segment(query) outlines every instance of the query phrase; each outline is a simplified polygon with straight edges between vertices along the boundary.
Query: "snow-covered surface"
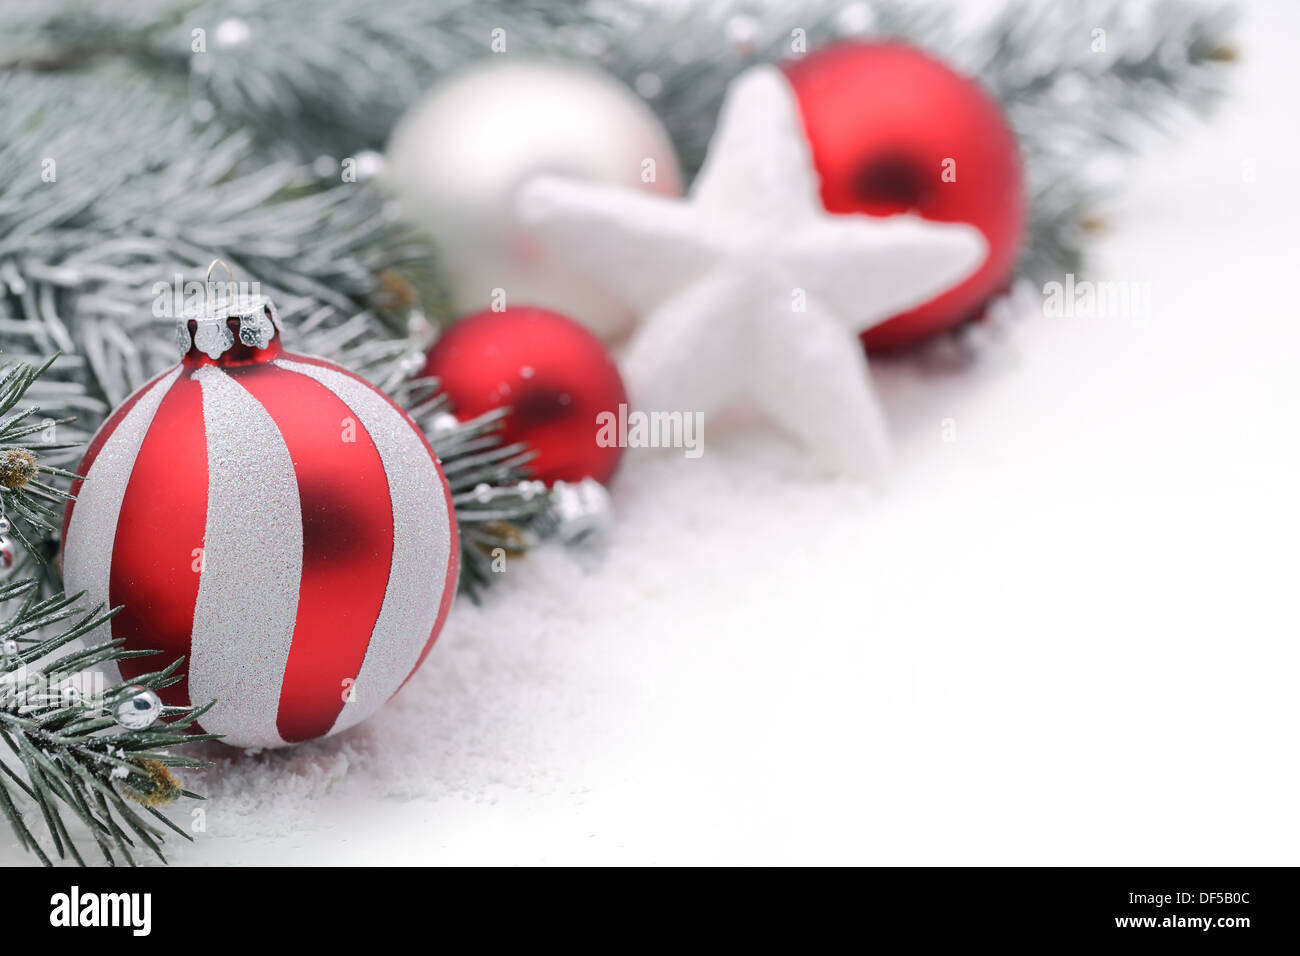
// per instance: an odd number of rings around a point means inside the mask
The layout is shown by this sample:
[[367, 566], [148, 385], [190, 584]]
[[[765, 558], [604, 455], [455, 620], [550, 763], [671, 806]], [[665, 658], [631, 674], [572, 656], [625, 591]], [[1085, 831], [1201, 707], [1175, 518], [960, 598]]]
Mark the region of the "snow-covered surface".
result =
[[[1248, 8], [1237, 96], [1214, 125], [1152, 149], [1113, 211], [1092, 278], [1151, 283], [1151, 318], [1027, 319], [1013, 332], [1006, 359], [947, 374], [878, 363], [874, 371], [898, 442], [898, 470], [887, 494], [801, 471], [794, 449], [752, 425], [713, 426], [700, 459], [634, 451], [614, 484], [618, 521], [604, 557], [549, 550], [512, 566], [482, 609], [460, 602], [426, 667], [380, 715], [340, 738], [252, 758], [226, 756], [195, 785], [208, 793], [206, 832], [171, 853], [182, 864], [892, 863], [1276, 864], [1297, 862], [1297, 572], [1300, 318], [1290, 286], [1298, 257], [1294, 42], [1300, 9], [1278, 2]], [[26, 861], [5, 835], [0, 862]]]

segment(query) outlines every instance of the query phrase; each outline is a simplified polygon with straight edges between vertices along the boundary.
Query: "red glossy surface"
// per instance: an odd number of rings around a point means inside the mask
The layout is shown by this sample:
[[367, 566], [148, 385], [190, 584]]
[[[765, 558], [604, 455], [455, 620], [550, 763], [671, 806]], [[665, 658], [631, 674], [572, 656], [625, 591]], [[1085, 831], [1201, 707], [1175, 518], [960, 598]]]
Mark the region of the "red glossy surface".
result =
[[[449, 549], [450, 560], [446, 571], [438, 613], [432, 629], [417, 661], [398, 690], [406, 684], [427, 658], [448, 616], [457, 589], [460, 556], [459, 531], [452, 502], [450, 487], [439, 463], [437, 472], [441, 481], [448, 511], [450, 536]], [[329, 361], [312, 356], [306, 356], [287, 353], [287, 357], [299, 362], [328, 368], [368, 385], [362, 377]], [[428, 455], [437, 463], [437, 457], [427, 438], [417, 425], [400, 406], [385, 394], [380, 392], [385, 401], [405, 419], [421, 441]]]
[[[120, 662], [122, 677], [129, 680], [167, 666], [180, 657], [188, 658], [204, 540], [208, 485], [208, 460], [200, 384], [182, 373], [163, 398], [138, 453], [119, 513], [110, 569], [109, 604], [123, 607], [111, 624], [113, 637], [123, 639], [128, 650], [158, 650], [160, 654]], [[165, 704], [181, 707], [189, 703], [186, 679], [159, 692]]]
[[503, 405], [511, 406], [502, 433], [505, 442], [524, 441], [538, 453], [532, 465], [536, 476], [549, 484], [557, 480], [576, 481], [589, 476], [603, 483], [613, 475], [622, 453], [622, 448], [597, 445], [597, 414], [607, 411], [617, 414], [619, 405], [628, 401], [619, 373], [601, 341], [579, 323], [553, 312], [533, 307], [513, 307], [501, 312], [484, 311], [464, 318], [448, 329], [430, 350], [423, 374], [438, 376], [458, 418], [466, 420]]
[[[384, 597], [392, 561], [393, 514], [384, 467], [377, 450], [353, 412], [325, 387], [308, 378], [264, 364], [251, 364], [227, 369], [232, 378], [251, 393], [273, 418], [292, 458], [302, 514], [303, 558], [296, 622], [280, 695], [278, 730], [286, 741], [306, 740], [327, 734], [344, 705], [343, 688], [358, 675]], [[249, 514], [254, 528], [257, 515]]]
[[[862, 336], [869, 349], [887, 349], [907, 345], [978, 315], [991, 297], [1005, 287], [1014, 270], [1024, 226], [1025, 206], [1018, 148], [999, 105], [980, 85], [919, 50], [896, 44], [851, 42], [831, 46], [783, 66], [798, 100], [816, 169], [820, 176], [822, 201], [829, 212], [885, 216], [913, 211], [927, 220], [968, 223], [982, 230], [990, 248], [984, 265], [964, 282], [916, 308], [892, 318]], [[946, 159], [955, 161], [956, 181], [943, 181]]]

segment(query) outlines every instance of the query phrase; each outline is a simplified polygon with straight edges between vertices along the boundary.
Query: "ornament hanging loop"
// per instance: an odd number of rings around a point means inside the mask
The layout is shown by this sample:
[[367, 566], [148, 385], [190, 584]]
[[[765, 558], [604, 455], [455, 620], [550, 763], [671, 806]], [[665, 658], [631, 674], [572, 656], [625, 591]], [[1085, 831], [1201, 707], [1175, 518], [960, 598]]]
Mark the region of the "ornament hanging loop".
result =
[[214, 284], [213, 273], [219, 267], [225, 270], [227, 277], [225, 284], [226, 288], [232, 292], [235, 288], [235, 282], [232, 268], [223, 259], [214, 258], [207, 268], [205, 276], [205, 285], [204, 289], [210, 310], [216, 311], [218, 303], [223, 304], [231, 297], [224, 292], [220, 294], [214, 294]]
[[205, 277], [205, 284], [210, 288], [213, 281], [212, 276], [215, 269], [219, 266], [225, 270], [230, 282], [234, 281], [233, 271], [229, 265], [223, 260], [215, 257], [209, 265]]

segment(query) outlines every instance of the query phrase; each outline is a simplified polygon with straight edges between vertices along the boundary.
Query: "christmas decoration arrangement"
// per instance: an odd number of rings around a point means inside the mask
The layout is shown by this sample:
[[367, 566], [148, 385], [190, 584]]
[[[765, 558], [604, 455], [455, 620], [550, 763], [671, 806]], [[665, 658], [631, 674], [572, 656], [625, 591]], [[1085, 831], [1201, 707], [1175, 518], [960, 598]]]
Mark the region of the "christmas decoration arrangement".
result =
[[0, 11], [0, 160], [19, 174], [0, 179], [0, 641], [0, 804], [19, 844], [42, 861], [87, 861], [86, 840], [111, 864], [161, 852], [166, 830], [189, 838], [161, 807], [194, 795], [175, 774], [204, 766], [177, 745], [210, 739], [249, 749], [292, 745], [345, 731], [375, 713], [426, 659], [458, 592], [478, 601], [509, 559], [548, 539], [579, 548], [612, 524], [623, 447], [596, 439], [598, 416], [628, 407], [709, 415], [746, 400], [827, 469], [877, 482], [887, 473], [891, 445], [870, 385], [870, 356], [929, 344], [987, 322], [1015, 281], [1079, 269], [1116, 156], [1167, 115], [1203, 114], [1221, 97], [1231, 13], [1190, 0], [1009, 7], [976, 27], [923, 3], [802, 1], [790, 4], [504, 3], [439, 0], [232, 2], [217, 14], [194, 0], [150, 0], [118, 8], [64, 0]]

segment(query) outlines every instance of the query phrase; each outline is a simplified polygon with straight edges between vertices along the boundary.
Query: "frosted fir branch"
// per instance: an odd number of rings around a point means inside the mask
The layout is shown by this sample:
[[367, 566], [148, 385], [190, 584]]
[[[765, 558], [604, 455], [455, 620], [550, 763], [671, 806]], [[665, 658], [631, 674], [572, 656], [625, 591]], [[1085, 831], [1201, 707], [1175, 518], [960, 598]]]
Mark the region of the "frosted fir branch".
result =
[[67, 421], [42, 418], [39, 406], [21, 403], [32, 384], [48, 371], [54, 358], [39, 366], [17, 363], [0, 368], [0, 514], [9, 526], [6, 534], [12, 534], [31, 558], [40, 561], [43, 557], [42, 541], [58, 528], [64, 497], [55, 482], [74, 479], [76, 475], [47, 463], [49, 453], [69, 447], [49, 440], [55, 429]]
[[[236, 0], [219, 4], [157, 0], [106, 11], [67, 1], [50, 5], [26, 30], [56, 48], [93, 49], [147, 58], [157, 67], [188, 75], [192, 100], [233, 124], [273, 129], [276, 144], [309, 159], [367, 148], [381, 150], [393, 125], [414, 99], [441, 76], [490, 55], [554, 56], [591, 61], [619, 76], [652, 104], [668, 127], [688, 171], [701, 163], [726, 86], [752, 64], [780, 61], [840, 38], [900, 39], [925, 47], [981, 79], [1011, 112], [1033, 114], [1034, 121], [1015, 124], [1029, 143], [1055, 141], [1065, 128], [1091, 147], [1103, 146], [1125, 127], [1145, 127], [1184, 102], [1200, 109], [1219, 95], [1231, 8], [1190, 0], [1157, 0], [1142, 5], [1118, 0], [1082, 0], [1068, 4], [1016, 1], [973, 30], [957, 28], [950, 4], [873, 0], [798, 0], [779, 3], [745, 0], [674, 4], [603, 0], [511, 3], [462, 0], [390, 0], [360, 5], [352, 0]], [[1093, 30], [1107, 30], [1108, 49], [1094, 49]], [[203, 30], [204, 50], [194, 53], [194, 30]], [[1067, 91], [1074, 116], [1056, 109]]]
[[1153, 133], [1175, 135], [1188, 118], [1207, 118], [1226, 96], [1227, 67], [1237, 56], [1230, 37], [1236, 21], [1236, 10], [1227, 4], [1164, 0], [1139, 5], [1115, 0], [1092, 0], [1053, 8], [1025, 2], [1012, 3], [970, 43], [951, 39], [939, 50], [960, 67], [978, 76], [1002, 103], [1018, 136], [1025, 161], [1030, 213], [1029, 238], [1022, 255], [1019, 273], [1034, 279], [1084, 268], [1087, 236], [1100, 218], [1106, 199], [1122, 186], [1127, 156], [1140, 150]]
[[[404, 338], [422, 287], [432, 288], [430, 247], [389, 215], [379, 192], [363, 182], [327, 184], [290, 162], [267, 162], [254, 152], [251, 134], [210, 126], [196, 130], [184, 114], [185, 99], [157, 89], [129, 69], [112, 64], [87, 75], [0, 74], [0, 162], [19, 173], [0, 182], [0, 341], [6, 359], [27, 359], [59, 349], [68, 355], [34, 387], [32, 398], [51, 408], [64, 406], [94, 428], [114, 405], [174, 359], [170, 314], [158, 315], [158, 288], [179, 276], [193, 279], [213, 257], [225, 258], [244, 280], [258, 280], [290, 326], [310, 317], [315, 327], [332, 327], [363, 313], [371, 337]], [[64, 119], [68, 104], [93, 104], [82, 123]], [[84, 426], [72, 426], [72, 441], [85, 440]]]
[[[90, 434], [127, 395], [176, 361], [171, 315], [156, 315], [157, 284], [199, 278], [209, 260], [219, 256], [278, 303], [289, 346], [337, 361], [404, 399], [407, 380], [423, 366], [422, 349], [436, 333], [425, 308], [439, 308], [428, 246], [388, 216], [382, 196], [368, 183], [328, 185], [285, 160], [263, 164], [249, 132], [229, 134], [210, 124], [198, 129], [176, 109], [184, 102], [156, 89], [121, 64], [110, 64], [88, 76], [0, 75], [0, 89], [15, 106], [0, 111], [0, 155], [11, 168], [30, 170], [32, 179], [0, 182], [0, 341], [6, 358], [29, 359], [56, 349], [66, 353], [48, 374], [31, 383], [29, 401], [54, 418], [61, 441], [41, 449], [48, 462], [72, 468]], [[118, 101], [105, 103], [87, 127], [59, 124], [44, 138], [29, 132], [59, 115], [54, 105], [96, 96], [101, 83]], [[523, 459], [482, 471], [478, 481], [521, 481]], [[23, 541], [51, 556], [58, 523], [50, 513], [40, 526], [45, 538]], [[117, 144], [125, 161], [102, 169], [95, 161], [107, 144]], [[39, 181], [46, 152], [56, 160], [53, 183]], [[479, 519], [467, 512], [467, 545], [478, 540]]]
[[[1186, 0], [1157, 0], [1149, 4], [1091, 0], [1066, 5], [1016, 2], [974, 29], [958, 29], [949, 5], [905, 3], [894, 0], [802, 0], [780, 4], [743, 0], [682, 5], [603, 0], [561, 3], [519, 3], [407, 0], [360, 4], [344, 0], [292, 0], [272, 5], [246, 0], [220, 4], [158, 0], [105, 11], [75, 1], [48, 5], [13, 28], [38, 49], [81, 51], [139, 59], [184, 80], [191, 112], [256, 131], [267, 154], [330, 164], [361, 149], [380, 149], [397, 119], [436, 78], [490, 54], [497, 39], [509, 55], [555, 56], [592, 61], [618, 76], [647, 99], [665, 121], [688, 172], [699, 168], [728, 82], [751, 64], [777, 61], [843, 37], [900, 39], [926, 47], [981, 79], [1006, 106], [1026, 159], [1032, 219], [1021, 272], [1033, 276], [1077, 268], [1082, 259], [1086, 221], [1115, 184], [1091, 175], [1092, 160], [1134, 148], [1145, 129], [1169, 127], [1182, 112], [1205, 113], [1221, 96], [1233, 17], [1229, 8]], [[1106, 48], [1097, 50], [1094, 33], [1105, 30]], [[195, 30], [202, 30], [203, 50], [194, 53]]]
[[[43, 598], [37, 580], [29, 578], [0, 583], [0, 739], [8, 753], [0, 752], [0, 810], [21, 846], [49, 866], [58, 858], [87, 863], [68, 822], [78, 821], [107, 864], [132, 863], [142, 848], [163, 859], [164, 827], [189, 840], [190, 836], [156, 808], [192, 793], [181, 788], [171, 769], [205, 767], [204, 762], [164, 752], [180, 744], [217, 737], [185, 733], [208, 707], [163, 709], [169, 722], [136, 731], [119, 726], [112, 716], [115, 705], [145, 688], [157, 692], [180, 681], [180, 659], [162, 669], [100, 690], [93, 685], [97, 669], [121, 661], [148, 656], [154, 652], [127, 651], [120, 640], [101, 641], [82, 648], [77, 641], [107, 622], [115, 612], [102, 605], [87, 609], [77, 595], [57, 594]], [[50, 366], [35, 367], [20, 364], [0, 369], [0, 479], [6, 450], [29, 451], [32, 432], [27, 411], [15, 411], [25, 392]], [[47, 504], [62, 504], [66, 494], [44, 483], [34, 496], [35, 478], [19, 484], [0, 488], [11, 532], [27, 544], [40, 540], [54, 511]], [[41, 465], [37, 475], [53, 471]]]
[[201, 116], [216, 115], [255, 129], [270, 152], [312, 160], [323, 153], [337, 157], [363, 148], [381, 148], [397, 115], [425, 89], [432, 76], [492, 52], [494, 31], [504, 30], [508, 49], [561, 52], [566, 47], [554, 36], [580, 5], [563, 0], [524, 2], [517, 0], [387, 0], [381, 3], [359, 3], [352, 0], [281, 0], [273, 5], [256, 0], [143, 0], [129, 10], [66, 0], [18, 21], [34, 50], [71, 51], [68, 56], [123, 55], [148, 61], [158, 70], [186, 77]]

